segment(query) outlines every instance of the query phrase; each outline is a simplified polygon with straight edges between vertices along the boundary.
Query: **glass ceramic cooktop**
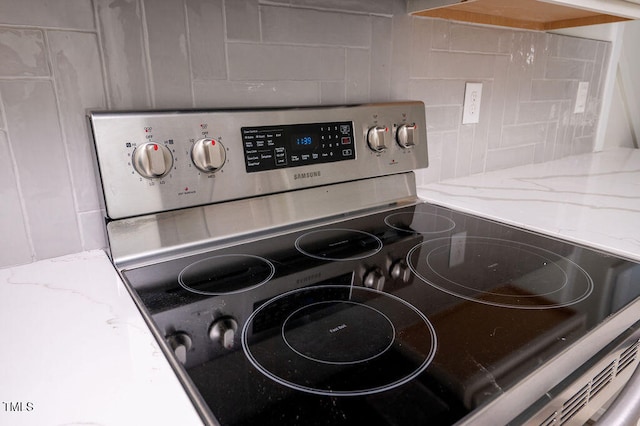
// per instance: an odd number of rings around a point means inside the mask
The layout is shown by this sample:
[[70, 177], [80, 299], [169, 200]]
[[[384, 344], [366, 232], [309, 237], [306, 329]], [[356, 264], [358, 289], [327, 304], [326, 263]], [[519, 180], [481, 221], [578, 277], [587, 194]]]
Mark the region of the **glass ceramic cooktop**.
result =
[[476, 217], [427, 204], [420, 204], [290, 233], [123, 272], [139, 296], [160, 334], [172, 345], [197, 393], [194, 397], [205, 404], [222, 425], [279, 424], [351, 424], [356, 421], [374, 424], [452, 424], [498, 395], [592, 329], [608, 315], [632, 300], [637, 294], [616, 295], [615, 278], [638, 265], [625, 260]]

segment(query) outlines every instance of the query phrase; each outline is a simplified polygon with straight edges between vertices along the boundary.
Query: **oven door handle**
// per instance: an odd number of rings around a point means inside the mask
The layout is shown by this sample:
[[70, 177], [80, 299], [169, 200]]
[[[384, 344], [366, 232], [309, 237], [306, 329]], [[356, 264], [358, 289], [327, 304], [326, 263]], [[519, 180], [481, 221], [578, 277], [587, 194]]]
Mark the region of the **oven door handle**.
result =
[[640, 418], [640, 363], [623, 389], [600, 419], [596, 423], [597, 425], [608, 426], [622, 426], [637, 425]]

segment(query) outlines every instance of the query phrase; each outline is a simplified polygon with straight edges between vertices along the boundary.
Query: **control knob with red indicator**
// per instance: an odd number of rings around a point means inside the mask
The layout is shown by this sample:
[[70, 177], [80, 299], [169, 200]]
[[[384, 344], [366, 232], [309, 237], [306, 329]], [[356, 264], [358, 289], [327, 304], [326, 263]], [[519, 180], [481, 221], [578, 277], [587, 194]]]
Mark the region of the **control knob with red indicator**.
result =
[[369, 129], [367, 133], [367, 141], [369, 148], [376, 152], [383, 152], [387, 149], [386, 142], [386, 137], [388, 132], [388, 128], [384, 126], [374, 126]]
[[222, 168], [226, 160], [226, 152], [224, 146], [220, 142], [210, 138], [204, 138], [195, 142], [191, 150], [191, 158], [195, 166], [200, 170], [207, 173], [212, 173], [217, 171]]
[[415, 136], [416, 124], [403, 124], [398, 127], [396, 134], [396, 141], [400, 147], [405, 148], [410, 148], [415, 146]]
[[166, 146], [157, 143], [149, 142], [138, 146], [134, 151], [132, 161], [134, 169], [142, 176], [149, 179], [160, 178], [170, 172], [173, 165], [173, 157], [170, 151]]

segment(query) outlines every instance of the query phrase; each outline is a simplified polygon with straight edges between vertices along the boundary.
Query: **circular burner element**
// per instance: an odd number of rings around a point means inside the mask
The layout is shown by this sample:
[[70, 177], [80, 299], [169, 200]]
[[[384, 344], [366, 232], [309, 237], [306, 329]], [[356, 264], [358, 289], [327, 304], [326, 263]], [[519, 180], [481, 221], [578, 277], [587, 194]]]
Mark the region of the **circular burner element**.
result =
[[422, 234], [435, 234], [449, 231], [455, 228], [455, 222], [451, 219], [447, 217], [431, 213], [415, 212], [402, 212], [389, 215], [384, 219], [385, 223], [390, 227], [397, 230], [406, 232]]
[[204, 295], [220, 295], [237, 293], [249, 290], [264, 284], [272, 278], [275, 272], [275, 267], [271, 262], [258, 256], [237, 254], [230, 254], [211, 257], [194, 262], [183, 269], [178, 276], [178, 282], [182, 287], [191, 292]]
[[[289, 348], [299, 355], [317, 362], [333, 364], [351, 364], [368, 361], [382, 354], [392, 346], [395, 336], [395, 330], [389, 318], [377, 309], [360, 303], [348, 301], [325, 301], [305, 306], [292, 313], [285, 321], [282, 328], [282, 336]], [[361, 323], [356, 327], [348, 323], [356, 317]], [[326, 314], [332, 312], [331, 316]]]
[[562, 307], [577, 303], [587, 298], [593, 290], [593, 283], [590, 277], [579, 265], [567, 258], [548, 250], [528, 244], [493, 238], [475, 237], [459, 237], [433, 239], [418, 245], [410, 250], [407, 256], [407, 261], [412, 272], [425, 282], [449, 294], [472, 301], [494, 306], [532, 310]]
[[295, 244], [296, 248], [302, 253], [313, 258], [322, 260], [341, 261], [356, 260], [365, 258], [373, 255], [379, 252], [383, 248], [383, 243], [378, 237], [363, 231], [336, 228], [334, 229], [322, 229], [306, 233], [296, 239]]
[[366, 288], [340, 285], [326, 285], [294, 290], [276, 297], [262, 305], [249, 317], [242, 330], [242, 346], [247, 357], [255, 368], [279, 384], [307, 393], [330, 396], [352, 396], [373, 394], [394, 388], [412, 380], [426, 369], [435, 355], [436, 343], [435, 330], [424, 314], [405, 301], [393, 295]]

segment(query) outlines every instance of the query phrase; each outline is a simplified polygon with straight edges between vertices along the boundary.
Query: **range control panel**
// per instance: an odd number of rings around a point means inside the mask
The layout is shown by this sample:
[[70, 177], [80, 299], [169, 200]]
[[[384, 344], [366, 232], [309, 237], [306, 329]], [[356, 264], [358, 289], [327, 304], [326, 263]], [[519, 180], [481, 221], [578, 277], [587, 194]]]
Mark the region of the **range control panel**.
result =
[[108, 219], [119, 219], [299, 189], [411, 171], [428, 166], [425, 112], [423, 102], [399, 102], [345, 106], [238, 110], [203, 110], [124, 112], [94, 112], [89, 116], [96, 152], [97, 163]]
[[318, 164], [344, 160], [355, 159], [353, 122], [330, 122], [328, 123], [319, 123], [253, 127], [245, 127], [241, 128], [246, 168], [247, 173], [284, 168]]

